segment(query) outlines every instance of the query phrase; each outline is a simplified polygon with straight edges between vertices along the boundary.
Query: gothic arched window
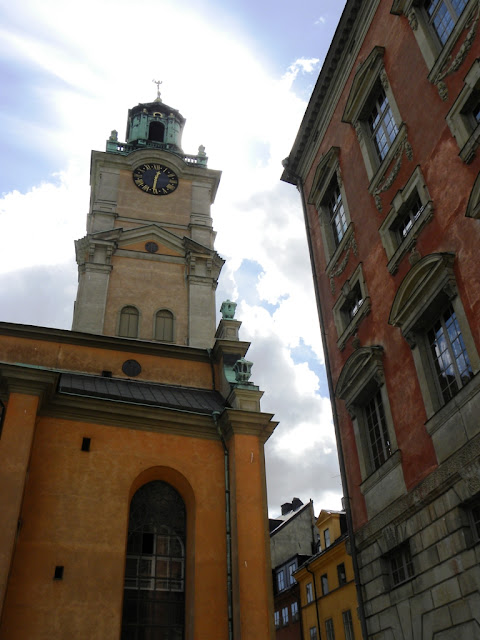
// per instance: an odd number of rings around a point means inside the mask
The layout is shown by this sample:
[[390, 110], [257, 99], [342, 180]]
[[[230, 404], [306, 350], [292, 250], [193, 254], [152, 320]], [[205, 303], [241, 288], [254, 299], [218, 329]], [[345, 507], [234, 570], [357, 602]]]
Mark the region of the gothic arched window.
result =
[[126, 306], [122, 308], [120, 314], [120, 318], [118, 335], [122, 337], [127, 337], [134, 338], [138, 337], [139, 311], [133, 306]]
[[164, 142], [165, 132], [165, 126], [161, 123], [156, 121], [150, 122], [149, 133], [149, 140], [159, 142]]
[[162, 481], [154, 481], [143, 486], [134, 495], [130, 508], [126, 560], [121, 640], [182, 640], [184, 636], [185, 602], [185, 565], [186, 509], [182, 498], [172, 486]]
[[155, 316], [155, 329], [154, 336], [156, 340], [167, 342], [173, 342], [174, 336], [174, 317], [172, 313], [166, 309], [162, 309], [157, 312]]

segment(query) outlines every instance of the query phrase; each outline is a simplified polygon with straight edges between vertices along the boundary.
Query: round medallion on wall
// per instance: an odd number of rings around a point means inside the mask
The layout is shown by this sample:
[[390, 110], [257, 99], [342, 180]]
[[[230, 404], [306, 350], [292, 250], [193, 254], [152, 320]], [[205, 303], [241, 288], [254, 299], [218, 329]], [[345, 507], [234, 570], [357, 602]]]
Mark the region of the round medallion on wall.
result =
[[159, 247], [157, 243], [152, 241], [150, 241], [146, 243], [145, 246], [146, 251], [151, 253], [155, 253], [158, 251]]
[[141, 373], [142, 369], [140, 364], [135, 360], [131, 359], [125, 361], [122, 366], [123, 373], [129, 377], [136, 377]]
[[156, 163], [150, 163], [148, 164], [143, 164], [134, 169], [133, 174], [133, 179], [136, 186], [143, 191], [152, 195], [168, 195], [177, 189], [179, 180], [176, 174], [168, 167], [164, 165]]

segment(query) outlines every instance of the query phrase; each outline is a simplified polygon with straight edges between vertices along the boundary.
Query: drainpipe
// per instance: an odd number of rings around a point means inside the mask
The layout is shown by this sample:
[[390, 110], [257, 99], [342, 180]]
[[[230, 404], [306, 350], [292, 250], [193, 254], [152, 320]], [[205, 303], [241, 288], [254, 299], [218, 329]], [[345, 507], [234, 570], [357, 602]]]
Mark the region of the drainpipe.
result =
[[321, 638], [321, 631], [319, 615], [318, 606], [318, 600], [316, 586], [315, 575], [308, 567], [308, 565], [306, 565], [306, 571], [312, 575], [312, 579], [314, 590], [315, 605], [318, 633], [318, 637]]
[[349, 494], [345, 463], [340, 435], [338, 414], [336, 406], [333, 382], [331, 371], [329, 354], [318, 285], [316, 266], [314, 259], [307, 209], [303, 187], [303, 182], [300, 176], [290, 173], [297, 183], [297, 188], [300, 193], [304, 218], [309, 253], [313, 277], [315, 296], [317, 305], [322, 342], [324, 349], [325, 366], [331, 403], [333, 421], [336, 438], [340, 471], [344, 495], [343, 504], [346, 514], [347, 523], [357, 595], [358, 609], [362, 632], [363, 640], [368, 640], [368, 635], [365, 616], [363, 597], [361, 586], [357, 552], [356, 548], [351, 510], [351, 500]]
[[226, 540], [227, 562], [227, 588], [228, 610], [228, 636], [229, 640], [233, 640], [233, 596], [232, 577], [231, 520], [230, 495], [230, 483], [229, 478], [230, 474], [229, 463], [229, 454], [224, 437], [218, 422], [218, 416], [220, 416], [220, 412], [214, 410], [212, 417], [224, 450], [225, 487], [226, 526]]

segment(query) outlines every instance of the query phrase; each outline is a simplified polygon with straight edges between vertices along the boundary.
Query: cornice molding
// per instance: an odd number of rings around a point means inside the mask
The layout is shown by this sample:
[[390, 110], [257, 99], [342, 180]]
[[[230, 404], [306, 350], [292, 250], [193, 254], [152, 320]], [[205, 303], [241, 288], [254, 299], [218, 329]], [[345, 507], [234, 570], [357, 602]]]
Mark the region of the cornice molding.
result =
[[178, 345], [135, 339], [124, 338], [113, 336], [98, 335], [73, 331], [19, 324], [0, 322], [0, 340], [2, 335], [13, 337], [18, 339], [35, 340], [88, 347], [93, 348], [121, 351], [129, 354], [134, 353], [162, 357], [210, 363], [208, 350], [196, 347]]

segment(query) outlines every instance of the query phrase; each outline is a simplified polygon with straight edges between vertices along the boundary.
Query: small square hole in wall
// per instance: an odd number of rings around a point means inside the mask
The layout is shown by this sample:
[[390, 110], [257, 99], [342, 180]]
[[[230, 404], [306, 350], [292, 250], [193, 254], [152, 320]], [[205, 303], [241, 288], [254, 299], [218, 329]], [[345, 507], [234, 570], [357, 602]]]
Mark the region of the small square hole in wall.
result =
[[101, 375], [103, 376], [101, 377], [112, 378], [112, 371], [103, 370]]
[[53, 580], [61, 580], [63, 579], [64, 567], [59, 565], [55, 567], [54, 576]]
[[82, 443], [81, 450], [89, 453], [90, 449], [91, 438], [85, 437], [82, 439]]

